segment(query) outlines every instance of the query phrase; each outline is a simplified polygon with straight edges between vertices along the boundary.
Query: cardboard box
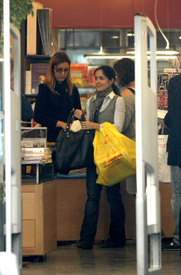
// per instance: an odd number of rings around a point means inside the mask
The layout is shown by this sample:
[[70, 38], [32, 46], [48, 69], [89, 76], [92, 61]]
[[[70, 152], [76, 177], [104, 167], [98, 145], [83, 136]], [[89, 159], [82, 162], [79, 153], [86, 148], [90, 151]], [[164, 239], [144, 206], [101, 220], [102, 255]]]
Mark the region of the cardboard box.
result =
[[27, 55], [36, 55], [37, 53], [37, 10], [43, 8], [43, 5], [41, 3], [33, 1], [33, 11], [34, 13], [33, 17], [30, 13], [27, 17]]

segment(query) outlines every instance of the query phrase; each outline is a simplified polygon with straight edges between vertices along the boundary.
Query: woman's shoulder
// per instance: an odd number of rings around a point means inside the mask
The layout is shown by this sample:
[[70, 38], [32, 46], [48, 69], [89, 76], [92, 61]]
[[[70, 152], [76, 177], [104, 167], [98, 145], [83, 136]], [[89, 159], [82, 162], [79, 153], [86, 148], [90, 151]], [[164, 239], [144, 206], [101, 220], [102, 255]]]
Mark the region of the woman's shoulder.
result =
[[94, 101], [96, 98], [96, 94], [94, 92], [88, 99], [87, 101]]
[[49, 95], [51, 91], [49, 87], [45, 84], [40, 84], [39, 86], [39, 90], [38, 97], [40, 98], [41, 97], [45, 97], [49, 96]]
[[120, 102], [124, 101], [122, 96], [116, 95], [114, 97], [116, 101]]
[[131, 95], [135, 95], [128, 89], [126, 89], [122, 91], [121, 94], [122, 97], [125, 97]]
[[40, 84], [39, 86], [39, 90], [43, 90], [50, 91], [50, 88], [45, 84]]
[[76, 94], [80, 92], [79, 91], [76, 85], [74, 83], [73, 87], [72, 92]]
[[132, 95], [127, 96], [123, 97], [123, 98], [126, 108], [128, 108], [132, 110], [135, 110], [135, 95], [132, 94]]
[[124, 106], [123, 105], [125, 106], [125, 103], [123, 97], [117, 95], [113, 98], [115, 98], [116, 105]]

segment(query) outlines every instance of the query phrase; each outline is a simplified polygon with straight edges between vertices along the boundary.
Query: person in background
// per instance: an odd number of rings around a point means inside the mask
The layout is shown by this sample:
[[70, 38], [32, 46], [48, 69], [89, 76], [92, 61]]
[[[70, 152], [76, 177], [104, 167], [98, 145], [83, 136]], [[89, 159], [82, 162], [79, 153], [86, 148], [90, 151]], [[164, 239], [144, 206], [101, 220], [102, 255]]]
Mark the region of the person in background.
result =
[[[122, 132], [125, 135], [129, 138], [135, 140], [135, 69], [134, 62], [132, 59], [128, 58], [122, 58], [114, 63], [113, 67], [117, 75], [117, 80], [119, 84], [122, 89], [121, 96], [123, 97], [125, 104], [126, 111], [125, 115], [125, 119]], [[132, 176], [126, 180], [126, 186], [127, 192], [131, 194], [135, 194], [136, 192], [136, 176]]]
[[[168, 91], [168, 111], [164, 119], [164, 124], [169, 130], [168, 140], [167, 144], [168, 156], [168, 165], [170, 165], [171, 176], [172, 194], [171, 204], [174, 217], [175, 226], [175, 230], [173, 234], [173, 241], [163, 247], [165, 251], [166, 250], [179, 250], [181, 246], [180, 245], [180, 226], [181, 196], [181, 139], [181, 82], [181, 74], [171, 78], [169, 82]], [[181, 47], [179, 50], [178, 59], [181, 65]]]
[[73, 109], [81, 110], [81, 106], [80, 97], [77, 87], [73, 83], [71, 79], [70, 72], [70, 68], [71, 62], [69, 58], [66, 53], [62, 52], [56, 52], [51, 58], [49, 63], [47, 75], [43, 81], [43, 84], [39, 84], [39, 92], [37, 98], [35, 107], [34, 116], [35, 122], [41, 124], [42, 127], [47, 127], [47, 142], [55, 142], [57, 138], [60, 128], [65, 129], [67, 125], [67, 121], [70, 111]]
[[25, 122], [31, 122], [31, 118], [32, 120], [34, 116], [33, 110], [31, 104], [25, 95], [22, 95], [21, 98], [21, 120]]
[[[82, 122], [82, 128], [86, 130], [89, 129], [94, 129], [98, 130], [103, 127], [102, 122], [111, 122], [121, 133], [125, 115], [125, 106], [122, 98], [114, 93], [113, 90], [115, 87], [115, 71], [109, 66], [101, 66], [94, 71], [96, 89], [96, 94], [88, 100], [86, 105], [87, 121]], [[80, 236], [80, 240], [76, 247], [84, 249], [92, 249], [97, 229], [97, 225], [99, 212], [99, 207], [102, 185], [96, 183], [97, 178], [96, 167], [93, 162], [92, 166], [87, 167], [86, 181], [87, 191], [87, 196], [88, 196], [85, 208], [84, 218], [81, 229]], [[109, 239], [102, 243], [101, 247], [105, 248], [124, 247], [125, 245], [125, 211], [120, 192], [120, 185], [119, 183], [112, 186], [106, 187], [108, 202], [110, 203], [111, 211], [111, 221], [109, 233], [110, 237]]]

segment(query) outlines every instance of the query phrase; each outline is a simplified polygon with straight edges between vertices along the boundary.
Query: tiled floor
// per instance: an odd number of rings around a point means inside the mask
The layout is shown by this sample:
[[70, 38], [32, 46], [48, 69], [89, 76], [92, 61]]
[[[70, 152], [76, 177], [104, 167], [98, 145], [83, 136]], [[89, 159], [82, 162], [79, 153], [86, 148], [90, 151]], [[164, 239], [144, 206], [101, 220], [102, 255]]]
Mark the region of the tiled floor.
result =
[[[86, 275], [112, 275], [123, 274], [129, 275], [136, 274], [136, 247], [134, 243], [128, 243], [125, 248], [107, 249], [102, 249], [97, 243], [92, 250], [84, 250], [77, 248], [75, 244], [71, 244], [60, 246], [58, 246], [56, 250], [51, 252], [46, 255], [46, 261], [42, 262], [35, 262], [36, 258], [28, 261], [28, 258], [24, 258], [22, 271], [22, 275], [32, 275], [52, 274], [50, 275], [58, 274], [65, 275], [69, 274]], [[179, 251], [162, 251], [162, 275], [181, 275], [181, 257]]]

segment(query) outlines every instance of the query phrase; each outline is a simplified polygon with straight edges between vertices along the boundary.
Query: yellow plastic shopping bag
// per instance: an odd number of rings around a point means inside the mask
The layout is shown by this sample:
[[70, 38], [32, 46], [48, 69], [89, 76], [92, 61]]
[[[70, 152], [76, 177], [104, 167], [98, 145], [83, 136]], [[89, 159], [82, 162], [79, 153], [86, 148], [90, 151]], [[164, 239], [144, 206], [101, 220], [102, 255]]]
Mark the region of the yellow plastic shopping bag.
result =
[[109, 186], [113, 185], [135, 174], [136, 172], [136, 143], [118, 131], [113, 124], [104, 121], [103, 126], [100, 130], [96, 130], [95, 137], [93, 142], [94, 150], [94, 160], [96, 167], [97, 175], [98, 173], [97, 183]]

